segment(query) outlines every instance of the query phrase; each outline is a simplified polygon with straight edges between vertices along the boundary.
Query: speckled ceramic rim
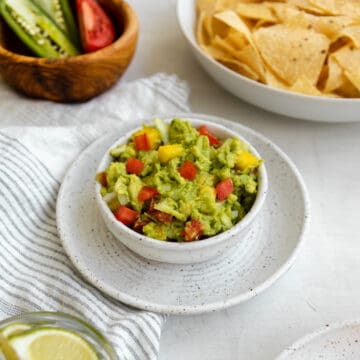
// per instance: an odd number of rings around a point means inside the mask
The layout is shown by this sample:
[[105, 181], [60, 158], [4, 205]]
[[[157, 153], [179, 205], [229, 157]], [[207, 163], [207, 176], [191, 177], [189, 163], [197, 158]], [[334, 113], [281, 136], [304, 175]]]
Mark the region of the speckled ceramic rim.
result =
[[[304, 210], [303, 225], [298, 242], [288, 259], [269, 278], [259, 285], [250, 290], [226, 300], [200, 305], [191, 305], [187, 306], [181, 305], [165, 305], [143, 300], [127, 294], [120, 290], [103, 283], [104, 282], [93, 274], [89, 274], [87, 267], [77, 259], [67, 246], [66, 235], [62, 230], [62, 220], [63, 218], [61, 205], [62, 199], [65, 195], [63, 192], [65, 180], [62, 184], [58, 195], [56, 212], [57, 214], [57, 226], [64, 249], [71, 260], [85, 279], [103, 292], [124, 303], [134, 307], [150, 311], [163, 313], [183, 315], [200, 314], [224, 309], [246, 301], [259, 294], [268, 288], [290, 269], [304, 242], [304, 236], [309, 226], [310, 210], [309, 196], [302, 178], [298, 170], [286, 154], [281, 149], [259, 133], [242, 125], [240, 126], [264, 143], [269, 144], [290, 167], [298, 181], [304, 202]], [[181, 113], [173, 116], [168, 116], [168, 118], [176, 117], [183, 118], [194, 118], [215, 123], [222, 122], [231, 124], [231, 121], [226, 119], [202, 114], [192, 113]], [[100, 138], [88, 147], [74, 162], [68, 171], [70, 173], [73, 168], [77, 167], [78, 162], [86, 161], [88, 149], [92, 148], [96, 149], [97, 144], [104, 138]]]
[[210, 56], [204, 52], [196, 42], [188, 36], [187, 31], [179, 14], [180, 14], [181, 0], [177, 0], [177, 17], [179, 25], [184, 36], [192, 47], [198, 53], [203, 57], [205, 57], [215, 65], [223, 71], [231, 75], [244, 81], [255, 85], [261, 88], [276, 92], [281, 93], [297, 98], [302, 98], [314, 100], [321, 102], [330, 102], [359, 103], [360, 99], [348, 98], [340, 98], [322, 97], [303, 94], [284, 90], [269, 86], [270, 85], [263, 84], [251, 79], [244, 76], [228, 68], [215, 60]]
[[[258, 193], [254, 203], [249, 212], [241, 220], [228, 230], [208, 238], [201, 241], [177, 243], [160, 241], [138, 233], [120, 222], [113, 222], [114, 226], [127, 233], [128, 237], [134, 239], [134, 241], [141, 242], [147, 246], [157, 249], [165, 249], [174, 252], [186, 252], [190, 250], [209, 248], [218, 243], [226, 240], [226, 238], [238, 233], [249, 226], [256, 217], [265, 201], [268, 185], [268, 179], [265, 165], [261, 164], [259, 168], [259, 173], [260, 177]], [[204, 124], [227, 134], [228, 136], [237, 137], [249, 146], [250, 151], [261, 159], [261, 154], [244, 138], [239, 134], [213, 122], [207, 122], [202, 119], [198, 119], [194, 116], [183, 117], [177, 116], [185, 120], [190, 120], [195, 127]], [[109, 164], [110, 159], [109, 154], [110, 150], [118, 145], [126, 143], [134, 132], [141, 129], [141, 126], [130, 131], [126, 134], [122, 136], [109, 147], [100, 162], [96, 172], [102, 172]], [[114, 216], [110, 209], [100, 195], [100, 183], [95, 183], [95, 193], [98, 206], [101, 207], [102, 213], [112, 220]], [[165, 121], [171, 121], [172, 116]]]
[[314, 339], [322, 337], [324, 335], [343, 328], [355, 326], [360, 326], [360, 319], [358, 320], [350, 320], [341, 322], [337, 322], [329, 325], [324, 326], [317, 330], [304, 336], [289, 346], [273, 360], [285, 360], [296, 351], [304, 347], [309, 343], [313, 341]]

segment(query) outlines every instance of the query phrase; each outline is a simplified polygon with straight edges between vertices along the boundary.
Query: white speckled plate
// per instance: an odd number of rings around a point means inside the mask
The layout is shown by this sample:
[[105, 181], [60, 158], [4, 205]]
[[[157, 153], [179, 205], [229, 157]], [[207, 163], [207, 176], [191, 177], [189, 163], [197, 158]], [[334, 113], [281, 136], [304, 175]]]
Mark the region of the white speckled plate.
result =
[[307, 192], [302, 179], [294, 165], [280, 149], [268, 140], [257, 133], [239, 124], [219, 118], [197, 114], [177, 114], [177, 118], [200, 119], [221, 124], [237, 132], [253, 144], [265, 160], [269, 179], [269, 189], [266, 201], [252, 233], [234, 249], [218, 258], [204, 263], [189, 265], [178, 265], [162, 263], [147, 260], [133, 253], [113, 237], [106, 228], [97, 210], [93, 193], [95, 169], [104, 152], [121, 134], [117, 133], [103, 137], [87, 148], [78, 158], [67, 173], [60, 190], [57, 206], [57, 219], [58, 229], [66, 252], [80, 273], [91, 283], [104, 292], [128, 305], [157, 312], [183, 314], [202, 313], [222, 309], [239, 303], [251, 298], [267, 288], [289, 269], [299, 251], [309, 216], [309, 205]]
[[313, 360], [317, 359], [336, 360], [360, 360], [360, 321], [350, 321], [352, 322], [347, 322], [328, 325], [321, 329], [304, 337], [289, 347], [276, 358], [276, 360]]

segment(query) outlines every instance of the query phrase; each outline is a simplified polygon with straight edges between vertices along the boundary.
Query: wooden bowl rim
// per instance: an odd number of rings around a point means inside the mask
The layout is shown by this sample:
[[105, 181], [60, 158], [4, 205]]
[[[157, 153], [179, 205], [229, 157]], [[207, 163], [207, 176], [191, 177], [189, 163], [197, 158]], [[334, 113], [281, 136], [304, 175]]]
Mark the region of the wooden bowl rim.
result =
[[124, 21], [125, 25], [123, 33], [111, 44], [97, 51], [59, 59], [57, 58], [49, 58], [28, 56], [15, 53], [8, 50], [0, 45], [0, 56], [10, 58], [14, 61], [20, 63], [26, 63], [36, 65], [60, 65], [66, 63], [72, 63], [97, 60], [103, 58], [111, 57], [111, 54], [129, 45], [129, 39], [131, 44], [132, 43], [136, 42], [136, 37], [133, 41], [132, 37], [138, 33], [139, 26], [137, 16], [133, 9], [126, 1], [120, 0], [119, 5], [123, 8], [122, 10], [125, 18]]

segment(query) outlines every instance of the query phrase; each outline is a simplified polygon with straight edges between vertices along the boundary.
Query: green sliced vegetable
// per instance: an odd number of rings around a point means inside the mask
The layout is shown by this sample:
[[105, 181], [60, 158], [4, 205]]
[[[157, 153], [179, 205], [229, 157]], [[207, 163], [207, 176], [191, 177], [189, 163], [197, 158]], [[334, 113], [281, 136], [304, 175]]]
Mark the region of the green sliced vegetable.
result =
[[69, 38], [72, 42], [78, 46], [80, 42], [78, 30], [73, 13], [69, 4], [68, 0], [33, 0], [36, 4], [40, 6], [55, 22], [58, 26]]
[[42, 57], [53, 58], [62, 58], [70, 56], [78, 55], [79, 51], [72, 43], [62, 31], [40, 7], [29, 0], [2, 0], [0, 3], [0, 11], [4, 19], [7, 23], [23, 42], [27, 46], [36, 54]]

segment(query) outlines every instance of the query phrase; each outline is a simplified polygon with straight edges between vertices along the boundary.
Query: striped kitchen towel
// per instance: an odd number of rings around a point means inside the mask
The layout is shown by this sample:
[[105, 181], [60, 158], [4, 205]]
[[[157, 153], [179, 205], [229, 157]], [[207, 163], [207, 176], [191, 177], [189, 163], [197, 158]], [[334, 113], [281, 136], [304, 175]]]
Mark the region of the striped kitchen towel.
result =
[[[188, 88], [174, 76], [159, 74], [150, 78], [118, 85], [106, 94], [84, 104], [68, 105], [25, 99], [14, 93], [0, 83], [1, 114], [0, 125], [0, 218], [0, 320], [22, 312], [39, 310], [60, 311], [82, 317], [96, 325], [108, 338], [115, 348], [120, 359], [157, 359], [161, 329], [166, 317], [154, 313], [132, 309], [105, 295], [82, 279], [64, 252], [57, 232], [55, 206], [60, 183], [69, 165], [84, 147], [101, 134], [109, 130], [124, 131], [136, 126], [143, 119], [189, 110], [187, 104]], [[31, 126], [3, 127], [11, 123], [21, 125], [37, 125]], [[61, 122], [64, 126], [56, 126]]]

